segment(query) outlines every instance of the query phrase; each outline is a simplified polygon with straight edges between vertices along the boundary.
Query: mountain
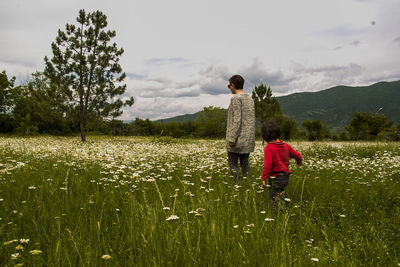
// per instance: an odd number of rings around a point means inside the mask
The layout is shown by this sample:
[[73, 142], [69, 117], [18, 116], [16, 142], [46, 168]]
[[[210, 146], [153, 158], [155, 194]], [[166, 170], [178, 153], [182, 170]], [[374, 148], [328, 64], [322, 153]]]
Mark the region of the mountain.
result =
[[299, 123], [307, 119], [316, 120], [321, 120], [333, 132], [339, 132], [347, 125], [352, 118], [355, 112], [369, 112], [375, 115], [381, 107], [382, 108], [379, 112], [387, 117], [389, 121], [400, 122], [400, 81], [394, 82], [380, 82], [370, 86], [360, 87], [339, 86], [316, 92], [297, 93], [277, 98], [281, 104], [281, 108], [285, 116], [293, 118]]
[[164, 123], [173, 122], [171, 121], [179, 122], [194, 121], [199, 114], [201, 112], [196, 112], [198, 113], [191, 114], [187, 114], [174, 117], [165, 119], [157, 120], [153, 122], [159, 122]]
[[[352, 118], [355, 112], [369, 112], [375, 115], [381, 107], [382, 109], [378, 112], [385, 115], [389, 120], [396, 123], [400, 121], [400, 80], [391, 82], [381, 82], [368, 86], [359, 87], [339, 86], [316, 92], [309, 92], [297, 93], [285, 96], [277, 97], [284, 115], [291, 118], [295, 119], [299, 126], [305, 119], [316, 120], [320, 120], [330, 129], [332, 133], [337, 133], [344, 129]], [[185, 121], [194, 121], [198, 113], [184, 115], [157, 121], [165, 123], [172, 121], [180, 122]]]

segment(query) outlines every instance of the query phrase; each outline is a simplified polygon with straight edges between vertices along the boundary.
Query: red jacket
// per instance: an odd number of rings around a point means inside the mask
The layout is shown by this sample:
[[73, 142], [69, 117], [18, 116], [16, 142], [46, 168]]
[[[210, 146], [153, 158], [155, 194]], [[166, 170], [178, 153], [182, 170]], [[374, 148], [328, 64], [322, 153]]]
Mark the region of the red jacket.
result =
[[262, 175], [262, 180], [266, 180], [269, 176], [276, 176], [279, 172], [292, 173], [289, 169], [289, 158], [293, 158], [296, 159], [296, 162], [301, 162], [303, 158], [301, 154], [293, 149], [291, 146], [283, 141], [276, 142], [269, 142], [264, 150], [264, 163]]

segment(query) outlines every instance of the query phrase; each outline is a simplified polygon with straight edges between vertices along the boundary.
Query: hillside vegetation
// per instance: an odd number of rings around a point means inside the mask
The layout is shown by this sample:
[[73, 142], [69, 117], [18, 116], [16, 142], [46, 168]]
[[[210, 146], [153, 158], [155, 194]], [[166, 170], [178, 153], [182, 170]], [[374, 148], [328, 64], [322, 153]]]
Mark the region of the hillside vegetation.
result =
[[[298, 126], [307, 119], [322, 121], [333, 133], [337, 133], [345, 127], [353, 117], [355, 112], [369, 112], [374, 115], [381, 107], [380, 113], [385, 115], [389, 120], [396, 123], [400, 121], [400, 80], [392, 82], [381, 82], [368, 86], [357, 87], [343, 86], [339, 86], [316, 92], [311, 92], [297, 93], [285, 96], [277, 97], [284, 115], [296, 120]], [[177, 122], [194, 121], [200, 112], [192, 114], [188, 114], [166, 119], [156, 121], [166, 123], [173, 121]]]
[[368, 112], [375, 114], [379, 108], [383, 109], [379, 112], [386, 116], [388, 120], [396, 122], [400, 121], [400, 80], [393, 82], [380, 82], [370, 86], [360, 87], [337, 86], [323, 91], [315, 92], [296, 93], [291, 95], [278, 97], [284, 115], [294, 119], [299, 123], [307, 119], [316, 120], [321, 120], [331, 131], [336, 132], [343, 129], [345, 125], [349, 123], [355, 112]]

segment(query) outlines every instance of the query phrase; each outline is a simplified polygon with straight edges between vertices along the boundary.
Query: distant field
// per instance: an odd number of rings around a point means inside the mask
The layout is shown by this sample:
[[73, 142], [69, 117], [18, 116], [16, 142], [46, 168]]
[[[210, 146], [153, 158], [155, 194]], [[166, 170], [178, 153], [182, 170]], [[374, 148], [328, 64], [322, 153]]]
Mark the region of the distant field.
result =
[[321, 143], [299, 142], [290, 144], [305, 156], [304, 166], [297, 167], [292, 163], [293, 173], [286, 191], [286, 206], [280, 213], [272, 212], [267, 189], [262, 189], [260, 180], [263, 158], [263, 146], [257, 142], [256, 151], [251, 156], [252, 177], [237, 185], [229, 178], [224, 141], [93, 137], [84, 145], [76, 138], [39, 137], [35, 138], [0, 138], [0, 266], [13, 266], [19, 264], [30, 266], [242, 266], [400, 266], [400, 143], [325, 142]]

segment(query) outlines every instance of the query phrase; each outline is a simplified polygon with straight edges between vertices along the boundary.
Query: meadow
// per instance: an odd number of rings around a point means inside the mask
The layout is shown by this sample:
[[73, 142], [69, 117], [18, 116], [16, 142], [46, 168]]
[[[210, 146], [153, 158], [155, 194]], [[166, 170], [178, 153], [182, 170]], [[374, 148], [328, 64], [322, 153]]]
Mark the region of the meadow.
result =
[[250, 155], [253, 176], [236, 185], [229, 176], [224, 140], [183, 140], [166, 138], [92, 137], [83, 145], [77, 138], [55, 137], [11, 138], [0, 136], [0, 266], [243, 266], [400, 266], [400, 143], [366, 142], [291, 142], [292, 146], [306, 157], [301, 167], [291, 162], [292, 174], [285, 195], [285, 208], [277, 212], [272, 210], [267, 188], [262, 188], [260, 179], [263, 159], [263, 144], [257, 141], [256, 151]]

